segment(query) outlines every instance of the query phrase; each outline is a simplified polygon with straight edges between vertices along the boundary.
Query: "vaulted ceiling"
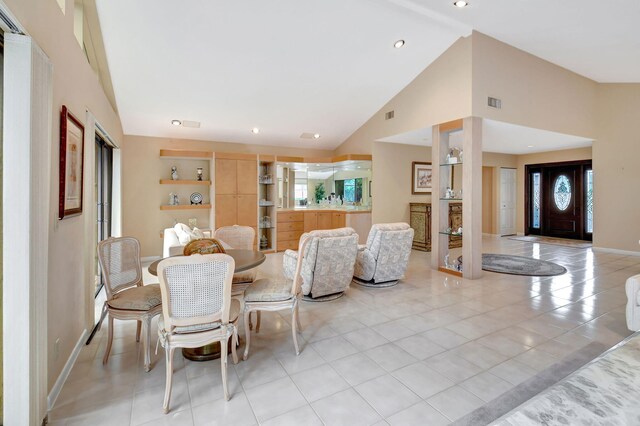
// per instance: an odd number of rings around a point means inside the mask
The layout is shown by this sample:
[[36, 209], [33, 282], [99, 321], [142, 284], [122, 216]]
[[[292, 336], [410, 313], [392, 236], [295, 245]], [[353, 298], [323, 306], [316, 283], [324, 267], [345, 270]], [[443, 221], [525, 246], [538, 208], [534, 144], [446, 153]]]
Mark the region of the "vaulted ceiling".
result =
[[[551, 0], [471, 0], [471, 5], [462, 9], [454, 7], [451, 0], [325, 0], [313, 2], [297, 0], [263, 1], [192, 0], [185, 2], [162, 0], [97, 0], [98, 12], [119, 113], [126, 134], [200, 139], [282, 146], [334, 149], [455, 41], [475, 29], [597, 81], [640, 81], [640, 2]], [[173, 119], [201, 122], [200, 129], [172, 126]], [[302, 133], [319, 133], [320, 139], [300, 139]], [[398, 50], [393, 45], [400, 38], [407, 43]], [[250, 131], [255, 127], [261, 129], [257, 135]]]

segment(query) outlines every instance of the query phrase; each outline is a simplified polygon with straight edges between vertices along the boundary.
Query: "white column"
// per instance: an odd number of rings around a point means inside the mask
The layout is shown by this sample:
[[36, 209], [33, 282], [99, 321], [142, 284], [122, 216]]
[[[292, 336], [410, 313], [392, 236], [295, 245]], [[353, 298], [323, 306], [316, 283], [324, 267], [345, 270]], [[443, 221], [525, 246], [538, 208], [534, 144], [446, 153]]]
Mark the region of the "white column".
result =
[[46, 414], [47, 404], [47, 300], [49, 222], [54, 219], [54, 212], [50, 208], [50, 177], [52, 134], [52, 67], [50, 61], [29, 36], [5, 34], [4, 57], [4, 84], [3, 227], [3, 242], [6, 248], [3, 252], [4, 288], [3, 322], [4, 423], [8, 425], [40, 425]]

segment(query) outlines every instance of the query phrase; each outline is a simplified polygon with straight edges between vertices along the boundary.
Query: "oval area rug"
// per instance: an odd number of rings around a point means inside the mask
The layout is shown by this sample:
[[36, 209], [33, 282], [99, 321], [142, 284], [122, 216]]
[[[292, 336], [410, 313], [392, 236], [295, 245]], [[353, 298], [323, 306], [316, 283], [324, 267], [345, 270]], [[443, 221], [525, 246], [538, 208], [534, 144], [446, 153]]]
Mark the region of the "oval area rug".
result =
[[487, 271], [508, 274], [531, 276], [551, 276], [562, 275], [568, 271], [562, 266], [552, 262], [521, 256], [498, 254], [484, 253], [482, 259], [482, 269]]

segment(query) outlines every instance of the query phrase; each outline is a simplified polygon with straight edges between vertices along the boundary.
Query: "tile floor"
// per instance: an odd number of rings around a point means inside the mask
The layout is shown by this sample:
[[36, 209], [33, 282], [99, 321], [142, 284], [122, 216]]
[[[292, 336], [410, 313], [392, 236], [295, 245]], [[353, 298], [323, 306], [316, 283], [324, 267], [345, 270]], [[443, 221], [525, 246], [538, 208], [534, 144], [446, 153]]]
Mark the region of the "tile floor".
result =
[[[261, 332], [253, 336], [250, 358], [229, 367], [231, 400], [225, 403], [221, 389], [219, 360], [202, 363], [187, 361], [177, 352], [170, 414], [163, 416], [164, 356], [161, 347], [150, 373], [144, 373], [139, 344], [134, 343], [135, 323], [118, 321], [110, 362], [102, 366], [106, 335], [103, 328], [90, 345], [84, 347], [49, 416], [51, 425], [375, 425], [438, 425], [453, 422], [595, 340], [611, 347], [630, 334], [625, 325], [625, 279], [640, 272], [640, 258], [495, 238], [484, 238], [484, 252], [528, 255], [562, 264], [569, 270], [565, 275], [549, 278], [525, 277], [485, 273], [482, 279], [474, 281], [463, 280], [429, 269], [429, 253], [413, 251], [406, 277], [396, 288], [374, 289], [352, 286], [345, 297], [329, 303], [301, 303], [303, 353], [295, 357], [287, 314], [264, 313]], [[281, 276], [281, 254], [270, 255], [259, 271], [260, 276]]]

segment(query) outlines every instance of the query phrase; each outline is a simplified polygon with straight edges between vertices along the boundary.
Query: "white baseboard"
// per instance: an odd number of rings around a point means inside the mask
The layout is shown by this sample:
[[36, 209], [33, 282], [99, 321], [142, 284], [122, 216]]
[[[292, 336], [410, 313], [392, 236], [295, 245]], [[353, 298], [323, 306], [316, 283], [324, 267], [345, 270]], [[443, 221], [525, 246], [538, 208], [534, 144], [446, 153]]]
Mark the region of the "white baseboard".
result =
[[636, 256], [640, 256], [640, 251], [632, 251], [616, 249], [611, 248], [599, 247], [592, 247], [592, 250], [597, 252], [601, 252], [615, 254], [625, 255]]
[[483, 233], [482, 236], [484, 237], [497, 238], [501, 236], [499, 234]]
[[51, 410], [65, 383], [79, 355], [82, 348], [86, 342], [89, 334], [88, 330], [86, 328], [81, 335], [60, 374], [47, 398], [48, 410]]
[[161, 256], [150, 256], [146, 257], [142, 257], [141, 259], [141, 262], [152, 262], [158, 260], [162, 258]]

